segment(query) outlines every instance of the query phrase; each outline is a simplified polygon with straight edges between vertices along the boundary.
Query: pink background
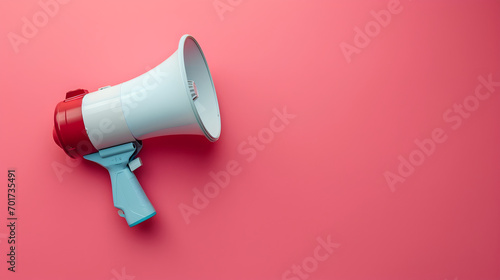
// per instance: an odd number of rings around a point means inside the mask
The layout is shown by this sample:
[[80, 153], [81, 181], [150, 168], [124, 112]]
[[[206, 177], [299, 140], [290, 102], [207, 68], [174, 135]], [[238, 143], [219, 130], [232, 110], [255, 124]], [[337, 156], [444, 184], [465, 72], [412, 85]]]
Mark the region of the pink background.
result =
[[[500, 82], [500, 1], [461, 1], [401, 0], [399, 6], [391, 1], [266, 1], [212, 0], [194, 1], [68, 1], [49, 17], [37, 0], [21, 1], [5, 0], [0, 2], [0, 147], [0, 279], [258, 279], [404, 279], [453, 280], [500, 279], [500, 85], [492, 86], [490, 97], [479, 101], [474, 95], [480, 76]], [[159, 64], [176, 50], [179, 38], [189, 32], [199, 41], [207, 57], [219, 98], [222, 121], [222, 136], [216, 144], [195, 136], [164, 137], [146, 140], [140, 156], [144, 163], [135, 173], [159, 214], [139, 226], [130, 229], [113, 207], [110, 183], [106, 170], [90, 162], [70, 161], [52, 139], [53, 109], [69, 89], [84, 88], [93, 91], [100, 87], [124, 82]], [[230, 161], [236, 161], [242, 170], [187, 224], [178, 208], [182, 204], [193, 206], [194, 188], [200, 190], [212, 180], [209, 173], [224, 170]], [[17, 273], [7, 272], [6, 169], [17, 169]], [[400, 156], [407, 160], [411, 154], [418, 164], [410, 175], [390, 187], [384, 174], [399, 174]], [[415, 141], [431, 138], [436, 127], [446, 135], [423, 160]], [[270, 120], [282, 109], [296, 116], [280, 131], [269, 136]], [[38, 21], [37, 31], [17, 46], [10, 41], [14, 33], [23, 38], [23, 16], [30, 22]], [[398, 10], [379, 31], [371, 11], [387, 10], [389, 6]], [[329, 239], [337, 246], [332, 252], [320, 251], [327, 260], [317, 260], [318, 239]], [[368, 26], [372, 36], [364, 45], [354, 29]], [[465, 101], [472, 110], [461, 116], [449, 109]], [[249, 137], [264, 139], [262, 150], [251, 148]], [[360, 47], [348, 57], [340, 49], [347, 44]], [[213, 4], [224, 3], [231, 9], [219, 15]], [[65, 166], [65, 173], [58, 175], [53, 166]], [[302, 267], [302, 275], [292, 273], [293, 265]], [[240, 149], [256, 151], [254, 159]], [[479, 93], [486, 95], [491, 91], [481, 85]]]

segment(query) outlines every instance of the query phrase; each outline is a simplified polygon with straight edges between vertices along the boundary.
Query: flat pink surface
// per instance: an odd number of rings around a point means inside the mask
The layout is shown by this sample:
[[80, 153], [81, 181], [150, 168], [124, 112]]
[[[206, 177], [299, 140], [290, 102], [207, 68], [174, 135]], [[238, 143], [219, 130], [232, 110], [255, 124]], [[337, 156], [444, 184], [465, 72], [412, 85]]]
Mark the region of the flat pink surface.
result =
[[[0, 279], [318, 279], [459, 280], [500, 279], [500, 1], [478, 1], [385, 0], [377, 1], [263, 1], [228, 0], [182, 1], [10, 1], [0, 1], [0, 148]], [[145, 165], [135, 172], [158, 214], [137, 227], [129, 228], [113, 206], [108, 172], [94, 163], [69, 160], [52, 139], [53, 109], [69, 89], [84, 88], [94, 91], [100, 87], [124, 82], [159, 64], [176, 50], [181, 35], [191, 33], [200, 43], [207, 57], [219, 98], [223, 131], [219, 142], [211, 143], [202, 137], [182, 136], [147, 139], [140, 156]], [[229, 164], [237, 164], [239, 173], [231, 176], [229, 184], [194, 214], [184, 218], [179, 206], [193, 206], [194, 189], [203, 192], [205, 185], [215, 180], [209, 174], [224, 172]], [[8, 271], [7, 169], [16, 169], [16, 273]], [[283, 111], [295, 117], [276, 118]]]

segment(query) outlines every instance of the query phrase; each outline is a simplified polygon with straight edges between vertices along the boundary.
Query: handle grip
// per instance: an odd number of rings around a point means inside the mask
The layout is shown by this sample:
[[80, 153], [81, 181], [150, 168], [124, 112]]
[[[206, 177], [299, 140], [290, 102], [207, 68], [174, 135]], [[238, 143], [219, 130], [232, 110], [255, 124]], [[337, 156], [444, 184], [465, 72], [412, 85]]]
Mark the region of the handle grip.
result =
[[130, 227], [134, 226], [154, 216], [156, 212], [143, 190], [134, 173], [126, 165], [121, 168], [112, 168], [108, 169], [111, 178], [114, 206], [124, 212], [119, 215], [124, 217]]
[[142, 146], [139, 142], [133, 142], [124, 144], [101, 150], [99, 152], [83, 156], [85, 159], [95, 162], [106, 168], [109, 172], [111, 178], [114, 206], [120, 210], [119, 215], [125, 218], [130, 227], [134, 226], [154, 216], [156, 212], [143, 190], [136, 177], [130, 169], [129, 164], [134, 158]]

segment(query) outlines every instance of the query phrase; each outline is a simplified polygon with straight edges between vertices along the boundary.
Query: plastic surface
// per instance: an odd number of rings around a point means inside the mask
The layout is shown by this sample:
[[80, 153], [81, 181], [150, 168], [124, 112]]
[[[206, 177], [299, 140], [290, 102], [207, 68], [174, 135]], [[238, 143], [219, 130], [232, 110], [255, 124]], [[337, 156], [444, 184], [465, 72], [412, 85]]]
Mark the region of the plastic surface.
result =
[[91, 142], [86, 132], [82, 114], [82, 99], [89, 91], [82, 89], [77, 89], [66, 93], [66, 99], [63, 101], [57, 104], [54, 113], [54, 121], [53, 138], [56, 144], [64, 150], [70, 157], [74, 158], [91, 153], [98, 152]]
[[140, 143], [135, 142], [133, 143], [128, 143], [105, 149], [95, 153], [84, 156], [85, 159], [95, 162], [106, 168], [109, 172], [111, 178], [114, 206], [123, 212], [120, 216], [124, 217], [130, 227], [134, 226], [154, 216], [156, 212], [143, 190], [136, 177], [127, 165], [131, 162], [142, 147]]
[[141, 159], [137, 157], [137, 158], [134, 159], [128, 163], [128, 166], [132, 172], [134, 171], [141, 166], [142, 166], [142, 163]]
[[99, 150], [121, 144], [136, 141], [129, 129], [127, 125], [122, 107], [120, 95], [120, 86], [106, 87], [101, 88], [97, 91], [88, 94], [83, 97], [82, 106], [82, 111], [83, 119], [87, 133], [94, 147]]
[[192, 134], [203, 135], [196, 119], [190, 103], [187, 86], [187, 80], [185, 87], [179, 64], [179, 57], [176, 52], [163, 62], [148, 72], [142, 75], [116, 86], [121, 87], [121, 101], [124, 106], [122, 109], [128, 113], [125, 116], [128, 127], [136, 139], [144, 140], [145, 139], [159, 136], [179, 134]]
[[[185, 134], [205, 135], [211, 142], [216, 140], [220, 137], [221, 124], [217, 98], [210, 73], [201, 49], [192, 36], [184, 35], [180, 40], [178, 50], [162, 63], [143, 75], [118, 85], [121, 89], [121, 101], [122, 107], [128, 127], [136, 139], [143, 140], [148, 138], [166, 135]], [[187, 79], [195, 81], [199, 97], [193, 101]]]

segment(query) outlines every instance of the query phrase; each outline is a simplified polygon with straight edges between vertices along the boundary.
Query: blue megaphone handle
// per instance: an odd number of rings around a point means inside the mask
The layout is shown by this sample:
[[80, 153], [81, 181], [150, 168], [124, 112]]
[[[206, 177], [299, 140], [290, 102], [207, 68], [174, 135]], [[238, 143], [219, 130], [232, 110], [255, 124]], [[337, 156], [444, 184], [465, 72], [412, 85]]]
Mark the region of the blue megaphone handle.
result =
[[125, 218], [130, 227], [134, 226], [154, 216], [156, 212], [143, 190], [136, 177], [129, 167], [129, 163], [133, 161], [135, 157], [143, 146], [138, 142], [132, 142], [100, 150], [99, 152], [83, 156], [85, 159], [95, 162], [106, 168], [109, 172], [111, 178], [114, 206], [123, 212], [118, 214]]

